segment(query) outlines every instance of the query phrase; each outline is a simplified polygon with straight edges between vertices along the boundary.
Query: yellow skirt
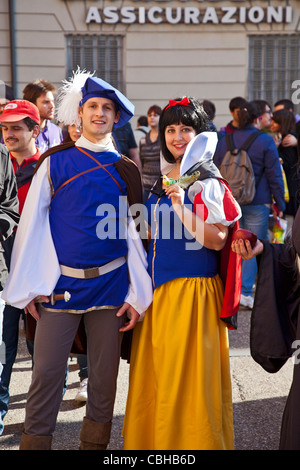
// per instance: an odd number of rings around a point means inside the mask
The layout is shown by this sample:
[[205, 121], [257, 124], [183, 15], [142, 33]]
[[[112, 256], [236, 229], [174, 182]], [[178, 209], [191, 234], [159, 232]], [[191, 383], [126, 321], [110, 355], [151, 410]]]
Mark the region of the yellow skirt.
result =
[[226, 326], [219, 318], [223, 296], [223, 286], [219, 276], [212, 278], [182, 278], [171, 281], [155, 289], [153, 303], [146, 313], [143, 322], [137, 324], [134, 331], [130, 369], [129, 389], [123, 429], [125, 450], [210, 450], [233, 449], [234, 444], [231, 383], [229, 357], [228, 335]]

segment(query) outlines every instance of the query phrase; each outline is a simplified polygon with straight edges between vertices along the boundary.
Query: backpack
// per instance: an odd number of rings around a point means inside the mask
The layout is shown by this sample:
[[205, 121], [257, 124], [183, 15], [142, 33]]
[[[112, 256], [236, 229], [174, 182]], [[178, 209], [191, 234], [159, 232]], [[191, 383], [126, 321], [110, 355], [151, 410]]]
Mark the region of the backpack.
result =
[[256, 185], [255, 181], [255, 177], [251, 161], [247, 151], [253, 142], [261, 133], [261, 131], [257, 131], [252, 133], [241, 146], [239, 149], [235, 148], [233, 140], [233, 133], [226, 134], [226, 142], [227, 150], [219, 169], [222, 176], [229, 184], [233, 195], [237, 202], [241, 205], [246, 205], [251, 203], [255, 195], [256, 189], [262, 175], [261, 175]]

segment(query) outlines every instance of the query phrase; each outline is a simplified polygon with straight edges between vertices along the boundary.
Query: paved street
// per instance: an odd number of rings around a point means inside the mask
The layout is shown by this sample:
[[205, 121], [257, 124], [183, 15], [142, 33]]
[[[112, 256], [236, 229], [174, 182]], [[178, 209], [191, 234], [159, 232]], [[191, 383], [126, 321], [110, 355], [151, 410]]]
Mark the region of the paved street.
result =
[[[230, 346], [235, 435], [235, 450], [276, 450], [278, 446], [282, 413], [291, 381], [292, 373], [292, 361], [288, 362], [277, 374], [268, 374], [250, 357], [249, 345], [250, 311], [240, 310], [238, 321], [238, 330], [230, 332]], [[31, 361], [28, 355], [23, 332], [20, 334], [20, 346], [11, 381], [11, 399], [9, 411], [5, 419], [5, 428], [4, 433], [0, 438], [0, 450], [17, 450], [23, 422], [25, 402], [31, 374]], [[74, 400], [79, 383], [77, 362], [74, 357], [70, 362], [70, 369], [68, 381], [68, 388], [61, 405], [55, 434], [53, 442], [53, 450], [77, 450], [79, 445], [79, 435], [82, 419], [85, 413], [85, 406], [77, 404]], [[128, 366], [125, 361], [121, 361], [117, 397], [115, 406], [114, 419], [110, 450], [122, 450], [121, 432], [125, 406], [128, 380]]]

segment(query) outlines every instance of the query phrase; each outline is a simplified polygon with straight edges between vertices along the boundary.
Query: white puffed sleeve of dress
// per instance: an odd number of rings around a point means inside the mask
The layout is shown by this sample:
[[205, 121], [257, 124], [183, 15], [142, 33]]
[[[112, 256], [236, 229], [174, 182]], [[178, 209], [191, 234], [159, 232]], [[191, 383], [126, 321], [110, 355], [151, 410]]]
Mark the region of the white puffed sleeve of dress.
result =
[[210, 178], [193, 183], [188, 190], [188, 196], [191, 202], [193, 203], [196, 214], [202, 218], [206, 223], [211, 224], [220, 223], [226, 226], [229, 226], [235, 223], [242, 215], [240, 206], [234, 198], [228, 186], [223, 182], [216, 178]]

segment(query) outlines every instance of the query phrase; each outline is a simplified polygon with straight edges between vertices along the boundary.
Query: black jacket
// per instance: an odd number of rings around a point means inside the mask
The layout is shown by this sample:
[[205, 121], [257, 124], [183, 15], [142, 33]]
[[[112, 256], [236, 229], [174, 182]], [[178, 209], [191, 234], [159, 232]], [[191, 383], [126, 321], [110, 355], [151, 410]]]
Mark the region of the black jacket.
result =
[[256, 292], [253, 310], [252, 309], [250, 340], [251, 355], [256, 362], [262, 366], [265, 371], [272, 373], [279, 371], [289, 358], [295, 354], [295, 361], [293, 379], [283, 415], [280, 438], [279, 450], [300, 450], [300, 377], [299, 352], [300, 328], [300, 274], [297, 257], [294, 248], [288, 244], [274, 244], [264, 241], [264, 250], [260, 258]]
[[2, 144], [0, 144], [0, 244], [1, 242], [0, 251], [0, 289], [3, 289], [7, 276], [7, 267], [5, 261], [2, 243], [12, 235], [14, 229], [17, 225], [19, 221], [19, 206], [17, 194], [17, 188], [15, 176], [13, 168], [7, 148]]

